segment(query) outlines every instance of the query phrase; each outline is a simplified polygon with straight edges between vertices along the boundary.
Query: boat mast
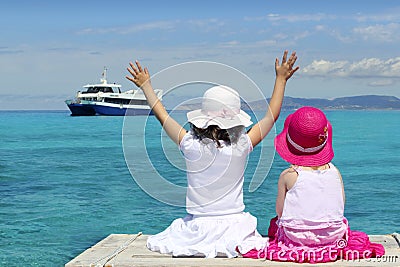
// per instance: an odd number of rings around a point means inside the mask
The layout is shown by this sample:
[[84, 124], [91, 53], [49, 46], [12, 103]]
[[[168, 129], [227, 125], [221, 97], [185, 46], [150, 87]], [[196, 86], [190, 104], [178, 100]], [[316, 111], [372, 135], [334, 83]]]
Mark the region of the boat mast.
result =
[[107, 79], [106, 77], [107, 73], [107, 69], [105, 66], [102, 73], [102, 78], [100, 79], [101, 83], [106, 84], [107, 84]]

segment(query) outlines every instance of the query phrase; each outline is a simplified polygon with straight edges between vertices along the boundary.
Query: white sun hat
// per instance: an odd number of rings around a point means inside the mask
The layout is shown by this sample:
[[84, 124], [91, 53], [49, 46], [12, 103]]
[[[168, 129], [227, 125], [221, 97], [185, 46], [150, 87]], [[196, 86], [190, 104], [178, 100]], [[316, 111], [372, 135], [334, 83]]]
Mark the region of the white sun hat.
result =
[[223, 129], [228, 129], [233, 127], [243, 125], [241, 126], [247, 127], [252, 124], [251, 117], [241, 109], [241, 103], [239, 94], [233, 89], [226, 86], [218, 85], [209, 89], [204, 93], [202, 101], [202, 108], [187, 113], [188, 121], [193, 124], [198, 128], [206, 128], [211, 125], [216, 125]]

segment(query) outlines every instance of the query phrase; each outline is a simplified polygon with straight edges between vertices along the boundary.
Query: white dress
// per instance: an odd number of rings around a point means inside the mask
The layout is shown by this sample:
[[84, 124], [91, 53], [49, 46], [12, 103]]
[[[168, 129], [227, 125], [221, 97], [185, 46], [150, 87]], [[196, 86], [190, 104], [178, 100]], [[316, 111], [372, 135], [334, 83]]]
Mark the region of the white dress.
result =
[[347, 230], [347, 223], [344, 222], [344, 201], [342, 191], [342, 182], [337, 168], [330, 162], [327, 170], [303, 170], [301, 166], [295, 168], [298, 175], [296, 182], [292, 188], [286, 194], [282, 216], [278, 221], [278, 225], [283, 231], [279, 240], [309, 246], [332, 244], [343, 237]]
[[237, 144], [227, 145], [222, 141], [222, 148], [217, 148], [215, 143], [209, 139], [197, 140], [190, 132], [185, 135], [180, 144], [180, 148], [184, 155], [186, 160], [188, 186], [186, 198], [186, 207], [188, 214], [185, 218], [175, 219], [170, 226], [162, 232], [149, 237], [147, 241], [147, 246], [150, 250], [170, 254], [174, 256], [204, 256], [210, 258], [218, 256], [237, 257], [237, 246], [244, 242], [249, 245], [241, 248], [241, 252], [245, 252], [256, 247], [262, 247], [266, 243], [257, 231], [257, 219], [249, 213], [244, 212], [243, 193], [243, 176], [247, 161], [247, 156], [252, 150], [251, 140], [243, 130]]

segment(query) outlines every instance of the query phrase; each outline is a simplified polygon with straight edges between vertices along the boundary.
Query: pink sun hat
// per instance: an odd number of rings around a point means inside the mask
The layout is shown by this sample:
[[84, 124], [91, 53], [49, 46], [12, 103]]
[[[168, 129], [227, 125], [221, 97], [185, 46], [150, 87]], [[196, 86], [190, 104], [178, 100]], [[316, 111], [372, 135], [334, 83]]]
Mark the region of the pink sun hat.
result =
[[332, 127], [325, 115], [321, 110], [313, 107], [302, 107], [286, 118], [282, 132], [275, 138], [275, 146], [278, 153], [284, 160], [292, 164], [302, 166], [320, 166], [328, 163], [333, 159], [334, 155], [332, 144]]

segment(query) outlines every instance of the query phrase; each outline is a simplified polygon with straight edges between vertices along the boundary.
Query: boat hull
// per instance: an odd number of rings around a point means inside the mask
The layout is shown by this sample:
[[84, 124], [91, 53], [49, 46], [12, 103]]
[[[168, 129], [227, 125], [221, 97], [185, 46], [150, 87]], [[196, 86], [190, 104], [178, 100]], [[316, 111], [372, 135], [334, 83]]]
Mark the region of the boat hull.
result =
[[111, 116], [130, 116], [149, 115], [153, 115], [153, 114], [150, 109], [130, 108], [111, 107], [109, 106], [95, 105], [94, 108], [96, 112], [98, 115]]
[[67, 105], [71, 112], [71, 116], [92, 116], [96, 115], [96, 112], [92, 105], [75, 103], [70, 103], [72, 104], [67, 104]]

